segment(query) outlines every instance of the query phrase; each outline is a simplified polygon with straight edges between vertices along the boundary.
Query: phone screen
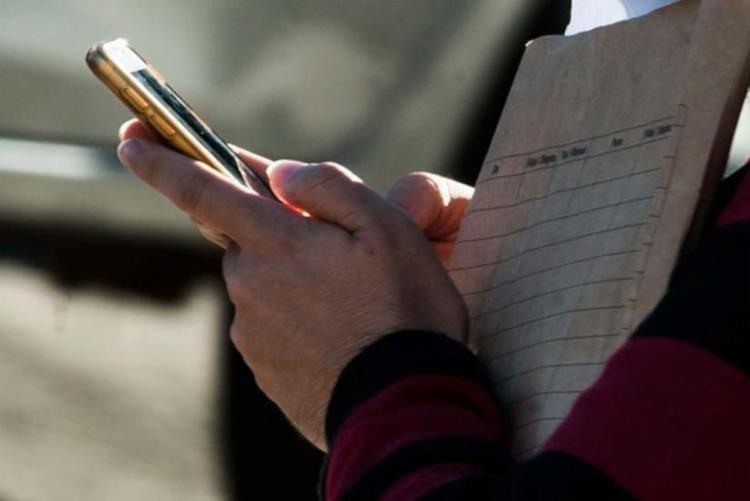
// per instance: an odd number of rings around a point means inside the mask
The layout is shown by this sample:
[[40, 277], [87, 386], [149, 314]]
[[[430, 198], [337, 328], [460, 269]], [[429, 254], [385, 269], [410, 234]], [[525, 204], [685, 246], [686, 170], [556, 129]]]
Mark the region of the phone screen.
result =
[[[131, 86], [135, 85], [142, 89], [112, 89], [116, 93], [123, 93], [132, 106], [144, 113], [149, 104], [136, 94], [145, 93], [164, 110], [168, 110], [170, 119], [180, 125], [182, 135], [189, 133], [195, 146], [199, 143], [205, 153], [210, 154], [215, 164], [219, 163], [225, 173], [244, 186], [250, 186], [262, 194], [275, 198], [271, 190], [265, 182], [248, 168], [220, 136], [211, 129], [171, 87], [131, 48], [126, 40], [118, 39], [101, 44], [101, 49], [112, 63], [116, 65], [120, 72], [126, 73], [132, 80]], [[162, 130], [173, 126], [157, 127], [158, 124], [151, 124], [163, 135], [169, 139], [169, 133]], [[149, 122], [158, 118], [152, 114], [147, 116]]]
[[242, 165], [236, 155], [217, 134], [206, 125], [191, 111], [189, 107], [169, 85], [161, 82], [154, 77], [148, 69], [142, 69], [131, 73], [143, 86], [152, 91], [152, 95], [158, 98], [160, 102], [170, 109], [186, 128], [190, 130], [200, 140], [204, 147], [210, 151], [223, 162], [233, 177], [241, 183], [245, 184], [242, 173]]

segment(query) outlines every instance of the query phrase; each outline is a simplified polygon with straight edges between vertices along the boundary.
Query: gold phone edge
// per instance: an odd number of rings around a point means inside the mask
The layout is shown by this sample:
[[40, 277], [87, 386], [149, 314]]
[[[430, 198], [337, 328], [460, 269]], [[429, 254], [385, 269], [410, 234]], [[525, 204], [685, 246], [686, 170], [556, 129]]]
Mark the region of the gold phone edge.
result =
[[[196, 160], [203, 162], [224, 175], [234, 182], [240, 184], [214, 156], [187, 131], [183, 125], [175, 120], [170, 112], [147, 92], [143, 92], [141, 85], [129, 74], [123, 71], [115, 65], [103, 51], [104, 42], [99, 42], [88, 50], [85, 59], [88, 66], [95, 75], [135, 116], [171, 145], [184, 154]], [[162, 120], [166, 121], [176, 132], [177, 142], [165, 136], [148, 120], [147, 116], [124, 97], [123, 92], [126, 87], [137, 88], [139, 94]], [[147, 69], [163, 80], [162, 76], [146, 61]], [[133, 52], [137, 53], [133, 48], [129, 47]], [[180, 144], [180, 138], [184, 143]], [[144, 61], [143, 57], [137, 55]]]

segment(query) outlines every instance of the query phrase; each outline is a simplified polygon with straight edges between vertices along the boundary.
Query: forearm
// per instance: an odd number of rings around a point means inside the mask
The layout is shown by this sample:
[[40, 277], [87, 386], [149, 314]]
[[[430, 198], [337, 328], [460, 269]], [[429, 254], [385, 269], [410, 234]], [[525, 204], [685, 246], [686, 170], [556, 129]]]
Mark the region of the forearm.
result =
[[330, 450], [324, 487], [326, 499], [415, 499], [448, 482], [469, 475], [486, 472], [501, 475], [507, 471], [509, 462], [504, 450], [505, 427], [476, 358], [462, 345], [441, 335], [422, 332], [400, 332], [386, 337], [366, 349], [343, 372], [334, 391], [328, 413], [327, 432]]
[[[428, 339], [418, 339], [408, 347], [403, 333], [382, 342], [383, 350], [367, 348], [360, 369], [345, 371], [339, 383], [347, 397], [335, 393], [329, 437], [332, 452], [327, 477], [327, 499], [499, 499], [740, 499], [747, 496], [746, 478], [750, 472], [750, 280], [750, 221], [750, 208], [744, 201], [722, 216], [727, 225], [705, 240], [698, 251], [682, 261], [662, 302], [628, 342], [611, 358], [598, 382], [578, 399], [571, 413], [536, 458], [511, 470], [505, 456], [503, 422], [492, 407], [490, 393], [478, 368], [464, 369], [477, 361], [455, 342], [436, 351]], [[392, 371], [393, 359], [410, 363], [411, 370]]]
[[477, 360], [466, 348], [437, 334], [404, 332], [389, 336], [368, 348], [347, 367], [338, 382], [329, 410], [327, 432], [330, 450], [323, 486], [325, 499], [378, 499], [389, 500], [428, 499], [442, 500], [523, 499], [549, 499], [552, 492], [562, 500], [566, 494], [571, 499], [630, 499], [629, 495], [605, 474], [573, 455], [557, 452], [543, 453], [531, 462], [512, 470], [505, 442], [507, 428], [498, 410]]

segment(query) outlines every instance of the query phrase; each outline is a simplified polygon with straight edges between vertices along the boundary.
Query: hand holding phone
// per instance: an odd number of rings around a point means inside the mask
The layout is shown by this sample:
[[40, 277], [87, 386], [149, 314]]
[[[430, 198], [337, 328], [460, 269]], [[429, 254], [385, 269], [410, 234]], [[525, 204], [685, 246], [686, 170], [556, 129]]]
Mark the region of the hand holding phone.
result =
[[[247, 167], [227, 143], [202, 120], [180, 96], [170, 87], [159, 73], [131, 48], [127, 40], [118, 39], [96, 44], [87, 52], [86, 61], [92, 71], [143, 123], [148, 125], [172, 148], [217, 170], [239, 185], [250, 188], [258, 194], [274, 198], [273, 192], [264, 180]], [[205, 237], [224, 248], [228, 243], [226, 237], [198, 224]]]

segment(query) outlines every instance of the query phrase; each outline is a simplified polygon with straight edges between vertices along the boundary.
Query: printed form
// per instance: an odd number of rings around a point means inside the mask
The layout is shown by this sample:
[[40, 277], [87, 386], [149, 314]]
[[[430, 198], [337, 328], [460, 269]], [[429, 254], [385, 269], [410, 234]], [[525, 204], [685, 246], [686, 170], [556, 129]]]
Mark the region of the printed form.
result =
[[[449, 268], [470, 309], [471, 338], [512, 421], [514, 453], [525, 458], [535, 453], [568, 413], [577, 396], [596, 380], [608, 359], [662, 296], [682, 245], [689, 241], [696, 221], [723, 171], [723, 162], [747, 86], [747, 62], [750, 32], [749, 4], [742, 1], [729, 8], [715, 0], [688, 0], [641, 18], [572, 37], [546, 37], [531, 43], [526, 53], [477, 183], [475, 196], [465, 216]], [[713, 56], [719, 46], [728, 59], [718, 64]]]

